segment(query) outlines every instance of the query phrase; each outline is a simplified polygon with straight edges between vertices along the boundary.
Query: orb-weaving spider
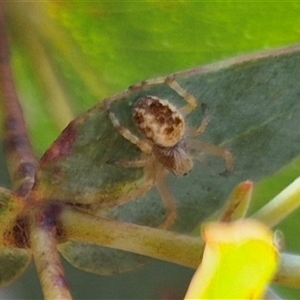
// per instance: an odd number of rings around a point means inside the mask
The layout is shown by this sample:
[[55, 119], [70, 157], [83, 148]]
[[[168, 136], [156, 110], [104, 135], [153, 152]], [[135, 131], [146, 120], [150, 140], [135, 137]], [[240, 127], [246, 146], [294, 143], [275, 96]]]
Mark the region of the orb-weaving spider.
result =
[[[174, 223], [177, 217], [177, 210], [175, 200], [167, 185], [166, 178], [167, 173], [170, 172], [179, 177], [187, 174], [193, 169], [193, 161], [189, 150], [198, 150], [207, 154], [223, 158], [227, 166], [226, 170], [229, 174], [233, 171], [234, 163], [233, 157], [229, 151], [220, 147], [202, 142], [194, 138], [204, 133], [210, 120], [210, 116], [208, 110], [204, 104], [201, 105], [204, 112], [204, 118], [198, 128], [189, 128], [185, 122], [185, 118], [198, 107], [198, 103], [195, 97], [186, 91], [172, 78], [166, 78], [164, 83], [166, 84], [181, 96], [188, 103], [179, 110], [167, 100], [161, 99], [155, 96], [146, 96], [138, 100], [133, 107], [133, 119], [136, 126], [143, 137], [142, 139], [133, 133], [127, 128], [122, 126], [114, 113], [107, 107], [112, 124], [121, 135], [126, 139], [137, 146], [144, 154], [141, 159], [134, 161], [117, 162], [121, 167], [136, 168], [142, 167], [147, 168], [149, 174], [151, 174], [151, 181], [149, 188], [155, 185], [164, 203], [168, 213], [168, 217], [160, 227], [167, 228], [171, 227]], [[151, 84], [156, 84], [155, 80], [151, 80]]]

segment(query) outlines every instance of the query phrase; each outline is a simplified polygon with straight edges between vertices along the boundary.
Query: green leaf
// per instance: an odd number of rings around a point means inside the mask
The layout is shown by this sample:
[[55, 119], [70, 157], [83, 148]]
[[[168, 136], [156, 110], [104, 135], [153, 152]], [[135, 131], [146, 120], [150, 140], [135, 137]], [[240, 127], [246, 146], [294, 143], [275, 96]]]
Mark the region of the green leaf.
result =
[[[219, 175], [225, 168], [224, 160], [212, 156], [203, 158], [202, 162], [196, 164], [192, 173], [187, 177], [178, 179], [170, 175], [170, 185], [179, 190], [188, 183], [189, 187], [194, 185], [198, 191], [189, 195], [189, 198], [217, 199], [229, 193], [235, 184], [244, 179], [258, 180], [278, 170], [298, 155], [299, 143], [297, 137], [297, 116], [299, 87], [296, 79], [299, 72], [296, 66], [300, 56], [297, 47], [285, 51], [269, 53], [259, 56], [250, 56], [235, 62], [220, 63], [175, 75], [175, 79], [189, 92], [208, 106], [212, 119], [205, 133], [201, 137], [202, 141], [216, 145], [222, 145], [231, 151], [235, 158], [236, 166], [233, 176], [226, 177]], [[91, 204], [96, 203], [103, 207], [115, 205], [119, 198], [129, 191], [134, 191], [147, 184], [146, 171], [140, 168], [127, 168], [119, 166], [114, 162], [130, 161], [140, 158], [141, 153], [138, 148], [120, 135], [113, 126], [103, 104], [100, 104], [73, 121], [41, 159], [35, 191], [36, 197], [42, 201], [57, 199], [61, 202], [69, 202], [81, 204]], [[150, 84], [145, 83], [113, 97], [112, 109], [119, 119], [120, 123], [134, 133], [139, 135], [132, 121], [132, 104], [144, 95], [149, 94], [168, 99], [179, 107], [185, 105], [185, 101], [165, 84]], [[188, 117], [188, 124], [192, 127], [199, 125], [203, 117], [200, 108]], [[206, 191], [214, 186], [218, 186], [218, 190]], [[177, 191], [178, 198], [187, 193]]]
[[0, 247], [0, 288], [11, 283], [21, 276], [28, 266], [31, 261], [32, 257], [31, 252], [27, 249]]
[[[177, 200], [178, 218], [174, 230], [188, 232], [222, 205], [232, 189], [239, 182], [249, 179], [256, 181], [273, 174], [298, 156], [300, 147], [298, 135], [300, 108], [298, 98], [300, 87], [297, 79], [300, 75], [298, 66], [300, 59], [299, 46], [278, 51], [246, 57], [199, 68], [174, 75], [174, 77], [184, 89], [206, 104], [213, 118], [206, 131], [201, 137], [201, 141], [225, 147], [234, 155], [236, 165], [233, 175], [227, 177], [220, 175], [225, 170], [225, 164], [222, 159], [206, 155], [194, 153], [195, 157], [201, 158], [200, 162], [195, 161], [195, 165], [191, 173], [183, 178], [168, 177], [168, 183]], [[156, 191], [152, 190], [146, 194], [149, 179], [145, 168], [126, 168], [113, 163], [139, 159], [141, 154], [137, 147], [121, 136], [113, 126], [105, 109], [105, 105], [101, 103], [72, 122], [42, 158], [35, 188], [35, 197], [44, 202], [55, 201], [82, 205], [93, 204], [88, 213], [150, 226], [157, 226], [164, 220], [165, 210]], [[178, 107], [185, 106], [185, 101], [160, 79], [143, 83], [109, 99], [111, 106], [121, 125], [138, 135], [132, 119], [132, 104], [145, 95], [152, 95], [169, 100]], [[197, 127], [201, 122], [203, 115], [200, 107], [186, 118], [190, 127]], [[115, 207], [122, 197], [130, 197], [139, 199], [122, 206]]]
[[244, 218], [247, 212], [252, 199], [253, 186], [253, 182], [249, 181], [245, 181], [236, 186], [230, 195], [225, 204], [218, 215], [218, 220], [222, 222], [232, 222], [232, 221]]
[[104, 247], [96, 246], [92, 244], [87, 244], [75, 242], [69, 242], [59, 245], [58, 249], [63, 256], [69, 263], [78, 268], [85, 271], [99, 275], [110, 275], [122, 273], [127, 272], [142, 266], [146, 263], [151, 260], [151, 259], [144, 256], [138, 255], [124, 251], [112, 249], [108, 249]]

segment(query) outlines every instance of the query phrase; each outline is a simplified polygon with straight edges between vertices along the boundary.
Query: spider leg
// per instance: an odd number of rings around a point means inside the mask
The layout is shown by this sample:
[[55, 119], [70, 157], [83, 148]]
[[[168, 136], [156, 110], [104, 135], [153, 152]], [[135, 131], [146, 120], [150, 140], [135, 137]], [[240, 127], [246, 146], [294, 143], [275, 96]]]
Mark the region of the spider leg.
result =
[[198, 101], [197, 100], [193, 95], [189, 93], [179, 85], [177, 81], [170, 77], [167, 77], [165, 81], [166, 84], [168, 85], [184, 99], [187, 103], [187, 105], [186, 105], [180, 109], [181, 114], [185, 117], [186, 116], [196, 109], [198, 105]]
[[147, 80], [135, 85], [132, 86], [128, 89], [132, 90], [139, 89], [144, 86], [154, 86], [162, 84], [166, 84], [184, 99], [187, 103], [187, 105], [180, 109], [180, 111], [184, 117], [191, 113], [193, 111], [197, 108], [199, 102], [192, 94], [188, 93], [185, 89], [181, 87], [177, 81], [172, 76], [170, 77], [162, 77], [154, 79]]
[[[166, 78], [165, 82], [174, 90], [184, 99], [185, 99], [188, 104], [180, 109], [181, 114], [185, 117], [186, 116], [196, 109], [199, 103], [198, 102], [196, 98], [181, 87], [173, 78], [169, 77], [170, 78]], [[195, 130], [190, 130], [190, 134], [188, 135], [195, 136], [199, 136], [205, 132], [211, 118], [211, 114], [210, 116], [207, 106], [205, 105], [207, 104], [201, 103], [201, 108], [203, 112], [204, 116], [204, 118], [201, 123], [199, 127]]]
[[206, 104], [202, 103], [201, 106], [204, 116], [204, 117], [199, 127], [195, 129], [191, 128], [187, 128], [186, 131], [186, 135], [192, 137], [194, 137], [202, 135], [206, 130], [209, 123], [211, 119], [211, 116], [207, 107]]
[[126, 139], [137, 146], [141, 151], [148, 154], [152, 153], [152, 146], [148, 143], [146, 141], [142, 140], [138, 137], [132, 133], [131, 134], [130, 130], [120, 124], [115, 114], [110, 111], [108, 111], [109, 117], [113, 125], [120, 134]]
[[188, 141], [187, 140], [188, 147], [192, 149], [199, 150], [207, 154], [219, 157], [224, 159], [226, 163], [226, 173], [232, 173], [234, 170], [234, 159], [231, 153], [227, 150], [223, 148], [216, 146], [212, 144], [207, 144], [200, 141], [198, 140], [192, 139]]
[[196, 136], [200, 136], [201, 135], [205, 132], [208, 125], [210, 121], [211, 117], [211, 116], [206, 105], [204, 104], [201, 105], [204, 115], [204, 117], [200, 125], [196, 130]]
[[175, 199], [168, 186], [166, 179], [167, 172], [165, 171], [156, 176], [155, 183], [157, 189], [161, 197], [167, 211], [167, 219], [158, 227], [160, 228], [167, 229], [173, 226], [175, 221], [176, 221], [177, 215], [177, 209]]
[[155, 171], [156, 171], [152, 156], [146, 156], [134, 161], [121, 161], [111, 162], [116, 165], [127, 168], [134, 168], [145, 167], [145, 177], [138, 180], [128, 191], [123, 193], [123, 196], [110, 202], [101, 203], [101, 208], [106, 208], [115, 207], [123, 205], [140, 197], [146, 194], [155, 184]]
[[149, 158], [148, 158], [145, 157], [140, 159], [131, 161], [116, 161], [110, 162], [113, 164], [120, 167], [127, 168], [141, 168], [147, 166], [149, 163]]
[[141, 197], [147, 193], [154, 185], [154, 179], [150, 178], [144, 182], [145, 183], [141, 185], [140, 184], [138, 188], [134, 188], [130, 190], [123, 196], [110, 202], [106, 202], [104, 203], [91, 205], [91, 210], [100, 209], [98, 208], [105, 209], [109, 209], [109, 208], [121, 206], [126, 204], [137, 199], [137, 198]]

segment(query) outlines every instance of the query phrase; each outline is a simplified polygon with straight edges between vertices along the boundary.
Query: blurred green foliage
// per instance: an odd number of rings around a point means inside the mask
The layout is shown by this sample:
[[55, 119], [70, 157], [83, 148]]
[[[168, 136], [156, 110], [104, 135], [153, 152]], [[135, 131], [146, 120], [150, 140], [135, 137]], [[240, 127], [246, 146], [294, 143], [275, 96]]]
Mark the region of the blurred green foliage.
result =
[[39, 154], [42, 154], [66, 124], [76, 115], [84, 111], [102, 99], [122, 90], [135, 83], [142, 80], [172, 73], [229, 57], [245, 53], [293, 44], [299, 42], [300, 22], [300, 3], [294, 2], [203, 2], [145, 1], [139, 2], [117, 1], [104, 2], [68, 1], [63, 2], [50, 1], [46, 2], [7, 2], [7, 14], [14, 54], [15, 72], [34, 142]]

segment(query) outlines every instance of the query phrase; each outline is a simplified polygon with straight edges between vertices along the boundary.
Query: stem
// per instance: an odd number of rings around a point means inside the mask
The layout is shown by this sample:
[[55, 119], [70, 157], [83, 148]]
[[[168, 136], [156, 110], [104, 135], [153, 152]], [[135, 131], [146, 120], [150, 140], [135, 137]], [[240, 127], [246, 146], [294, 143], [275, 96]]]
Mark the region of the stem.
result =
[[20, 105], [14, 82], [10, 58], [10, 51], [5, 27], [4, 8], [4, 1], [0, 1], [0, 94], [3, 105], [3, 116], [4, 122], [3, 126], [4, 132], [4, 148], [8, 163], [8, 167], [13, 187], [19, 196], [26, 196], [31, 189], [34, 183], [34, 178], [37, 167], [37, 162], [28, 136], [22, 109]]
[[[198, 237], [193, 237], [168, 231], [127, 223], [109, 220], [90, 216], [71, 208], [65, 208], [60, 215], [60, 221], [63, 225], [63, 232], [68, 240], [85, 243], [91, 243], [97, 245], [131, 252], [174, 263], [195, 269], [197, 269], [202, 259], [202, 255], [204, 250], [204, 242]], [[299, 288], [300, 284], [300, 256], [283, 253], [281, 255], [281, 264], [277, 274], [273, 282], [283, 286], [294, 288]]]
[[264, 298], [266, 300], [283, 300], [283, 298], [282, 298], [278, 295], [270, 288], [267, 291], [267, 292]]
[[177, 233], [134, 224], [109, 220], [98, 217], [93, 217], [71, 208], [65, 208], [60, 215], [60, 221], [63, 226], [63, 232], [68, 240], [99, 245], [143, 255], [193, 268], [197, 268], [202, 258], [204, 244], [200, 237], [193, 237]]
[[299, 255], [287, 254], [283, 253], [282, 255], [281, 253], [281, 264], [278, 273], [273, 281], [273, 282], [283, 286], [299, 289], [300, 283], [300, 257]]
[[53, 216], [56, 212], [51, 207], [50, 210], [38, 211], [33, 217], [34, 221], [31, 227], [30, 233], [31, 247], [33, 252], [35, 263], [43, 290], [45, 300], [61, 299], [65, 300], [72, 299], [61, 263], [59, 254], [57, 250], [56, 237], [56, 225], [53, 221]]
[[285, 218], [297, 209], [300, 205], [300, 176], [297, 179], [270, 201], [253, 215], [252, 217], [258, 220], [271, 227], [273, 227], [279, 223]]
[[[34, 184], [34, 180], [38, 165], [27, 131], [22, 109], [19, 100], [14, 82], [10, 58], [10, 51], [5, 27], [4, 8], [4, 1], [0, 0], [0, 97], [3, 103], [4, 141], [4, 148], [8, 163], [8, 167], [13, 187], [17, 194], [21, 198], [25, 199], [30, 193]], [[31, 247], [45, 297], [50, 300], [57, 299], [72, 299], [67, 284], [57, 248], [56, 233], [56, 225], [54, 221], [56, 216], [51, 210], [43, 210], [40, 206], [28, 216], [30, 225], [29, 232]], [[31, 199], [33, 203], [34, 199]]]

